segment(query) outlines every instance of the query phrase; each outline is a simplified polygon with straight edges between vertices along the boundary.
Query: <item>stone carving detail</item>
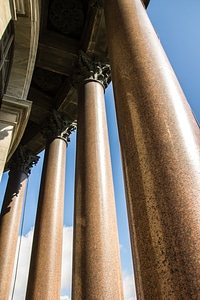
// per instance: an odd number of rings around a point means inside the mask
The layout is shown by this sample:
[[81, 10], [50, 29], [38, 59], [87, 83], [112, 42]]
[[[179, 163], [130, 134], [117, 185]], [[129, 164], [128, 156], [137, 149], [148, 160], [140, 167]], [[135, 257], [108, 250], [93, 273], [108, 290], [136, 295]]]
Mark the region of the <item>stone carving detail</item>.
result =
[[25, 0], [15, 0], [15, 2], [16, 10], [17, 14], [24, 15], [26, 14], [26, 9]]
[[66, 35], [73, 33], [74, 34], [80, 34], [82, 31], [83, 26], [84, 22], [84, 14], [82, 2], [79, 0], [54, 0], [50, 8], [49, 19], [51, 23], [57, 30]]
[[89, 3], [90, 8], [91, 7], [98, 8], [102, 8], [103, 6], [100, 0], [90, 0]]
[[108, 63], [104, 63], [97, 61], [92, 61], [82, 50], [79, 56], [79, 69], [80, 73], [74, 74], [73, 79], [73, 84], [76, 88], [83, 80], [90, 79], [92, 79], [100, 82], [104, 87], [105, 88], [107, 87], [111, 80], [111, 69], [109, 64]]
[[64, 140], [65, 140], [66, 143], [70, 142], [70, 134], [74, 131], [75, 131], [77, 126], [76, 121], [73, 122], [68, 120], [65, 115], [54, 110], [53, 112], [46, 121], [42, 129], [42, 133], [45, 137], [48, 140], [52, 140], [55, 138], [60, 138]]
[[41, 68], [37, 68], [34, 72], [33, 77], [33, 83], [40, 89], [45, 92], [51, 92], [58, 89], [62, 84], [63, 79], [63, 75], [47, 70]]
[[20, 145], [15, 152], [10, 160], [8, 165], [11, 171], [12, 170], [17, 170], [23, 172], [28, 176], [29, 176], [31, 172], [31, 168], [35, 165], [36, 165], [40, 157], [36, 155], [31, 154], [29, 150], [26, 150]]

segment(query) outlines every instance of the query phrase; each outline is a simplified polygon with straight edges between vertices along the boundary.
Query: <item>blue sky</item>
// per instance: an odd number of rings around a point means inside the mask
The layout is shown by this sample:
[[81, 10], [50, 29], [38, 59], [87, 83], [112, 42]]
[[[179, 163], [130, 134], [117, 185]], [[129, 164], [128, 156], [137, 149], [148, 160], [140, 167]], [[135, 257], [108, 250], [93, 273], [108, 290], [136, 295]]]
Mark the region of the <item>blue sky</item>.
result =
[[[199, 55], [200, 51], [200, 0], [151, 0], [148, 10], [148, 13], [161, 42], [173, 67], [185, 94], [196, 117], [200, 124], [200, 59]], [[118, 222], [121, 253], [121, 258], [125, 291], [125, 300], [135, 300], [132, 276], [132, 270], [130, 250], [126, 217], [125, 201], [122, 174], [120, 160], [120, 153], [113, 100], [112, 87], [111, 84], [106, 91], [105, 100], [107, 112], [113, 174], [115, 191]], [[24, 268], [28, 261], [28, 252], [30, 252], [30, 244], [36, 209], [40, 178], [42, 168], [43, 154], [42, 154], [37, 167], [33, 167], [31, 176], [28, 181], [28, 186], [25, 209], [25, 216], [22, 231], [23, 236], [21, 246], [21, 269], [17, 283], [14, 299], [23, 299], [23, 288], [26, 278]], [[65, 272], [62, 281], [62, 300], [68, 300], [70, 295], [70, 289], [69, 284], [71, 263], [70, 265], [71, 248], [69, 244], [72, 239], [73, 209], [73, 183], [75, 159], [76, 137], [73, 133], [67, 151], [67, 169], [65, 198], [64, 227], [64, 256], [67, 261], [64, 266]], [[2, 201], [7, 179], [7, 173], [4, 173], [0, 187], [0, 206]]]

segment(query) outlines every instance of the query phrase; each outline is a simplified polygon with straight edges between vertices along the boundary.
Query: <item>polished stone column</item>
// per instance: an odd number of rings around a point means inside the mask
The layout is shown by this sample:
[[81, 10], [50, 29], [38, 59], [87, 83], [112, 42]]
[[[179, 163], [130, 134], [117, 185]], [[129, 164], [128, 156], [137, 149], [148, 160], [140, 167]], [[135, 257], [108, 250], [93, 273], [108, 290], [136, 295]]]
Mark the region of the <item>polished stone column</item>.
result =
[[197, 299], [200, 294], [200, 157], [200, 132], [187, 102], [142, 4], [141, 0], [104, 0], [105, 15], [112, 71], [116, 109], [123, 163], [132, 249], [138, 299]]
[[75, 199], [74, 230], [73, 269], [73, 276], [72, 299], [76, 300], [81, 299], [123, 299], [120, 264], [118, 237], [116, 221], [116, 216], [109, 146], [106, 117], [104, 101], [104, 86], [110, 79], [110, 70], [109, 66], [91, 62], [85, 55], [81, 55], [81, 65], [85, 67], [83, 69], [85, 78], [79, 89], [78, 114], [77, 149], [76, 164]]
[[64, 214], [64, 192], [65, 178], [66, 156], [66, 144], [69, 140], [69, 136], [71, 132], [75, 128], [73, 124], [68, 122], [64, 116], [54, 111], [53, 113], [47, 121], [44, 131], [47, 140], [45, 154], [42, 176], [35, 227], [29, 275], [26, 299], [28, 300], [35, 299], [39, 300], [60, 299], [61, 270], [62, 250], [63, 214]]
[[2, 207], [0, 218], [0, 299], [8, 299], [13, 271], [15, 256], [16, 249], [21, 217], [24, 195], [26, 188], [27, 179], [30, 173], [30, 170], [33, 165], [37, 163], [39, 157], [31, 155], [28, 151], [26, 151], [20, 146], [13, 156], [10, 162], [10, 169], [9, 178]]

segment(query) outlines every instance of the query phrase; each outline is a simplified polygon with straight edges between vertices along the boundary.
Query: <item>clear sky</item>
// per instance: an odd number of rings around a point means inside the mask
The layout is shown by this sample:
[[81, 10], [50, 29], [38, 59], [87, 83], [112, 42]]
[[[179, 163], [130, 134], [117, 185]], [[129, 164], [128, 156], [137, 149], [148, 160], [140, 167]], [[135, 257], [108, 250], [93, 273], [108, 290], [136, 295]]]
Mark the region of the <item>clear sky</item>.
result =
[[[186, 96], [196, 117], [200, 124], [200, 56], [200, 0], [151, 0], [147, 11], [162, 44], [173, 67]], [[135, 296], [132, 275], [132, 268], [126, 216], [125, 203], [120, 157], [118, 137], [115, 116], [112, 86], [110, 85], [106, 92], [106, 104], [113, 172], [119, 232], [123, 278], [125, 294], [125, 300], [134, 300]], [[43, 157], [42, 153], [37, 167], [33, 167], [31, 175], [28, 182], [28, 188], [26, 197], [25, 214], [23, 225], [20, 235], [22, 234], [18, 274], [15, 291], [13, 299], [18, 300], [24, 299], [23, 293], [27, 275], [26, 268], [29, 260], [28, 255], [30, 248], [35, 216]], [[76, 140], [75, 134], [72, 134], [71, 141], [67, 150], [67, 169], [65, 199], [64, 234], [63, 259], [62, 294], [61, 300], [69, 300], [70, 294], [71, 245], [72, 237], [73, 211], [73, 186]], [[8, 176], [5, 172], [0, 185], [0, 204], [1, 204]]]

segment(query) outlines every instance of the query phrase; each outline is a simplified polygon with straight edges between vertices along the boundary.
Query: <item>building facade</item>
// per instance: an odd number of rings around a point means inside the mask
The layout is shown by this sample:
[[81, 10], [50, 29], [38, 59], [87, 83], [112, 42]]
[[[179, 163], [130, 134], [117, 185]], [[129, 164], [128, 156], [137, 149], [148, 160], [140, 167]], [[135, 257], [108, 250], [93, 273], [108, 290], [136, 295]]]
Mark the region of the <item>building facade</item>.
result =
[[137, 295], [137, 299], [197, 299], [200, 294], [199, 280], [200, 270], [200, 192], [200, 132], [196, 121], [145, 11], [149, 1], [133, 0], [82, 0], [16, 1], [0, 1], [3, 18], [0, 24], [1, 83], [0, 136], [0, 171], [11, 169], [1, 213], [0, 238], [0, 299], [8, 299], [26, 183], [31, 169], [38, 161], [38, 153], [45, 148], [45, 156], [37, 212], [26, 299], [60, 299], [62, 239], [66, 150], [71, 132], [77, 129], [77, 142], [75, 192], [72, 299], [123, 299], [116, 216], [104, 99], [104, 92], [112, 77], [122, 159], [132, 253]]

